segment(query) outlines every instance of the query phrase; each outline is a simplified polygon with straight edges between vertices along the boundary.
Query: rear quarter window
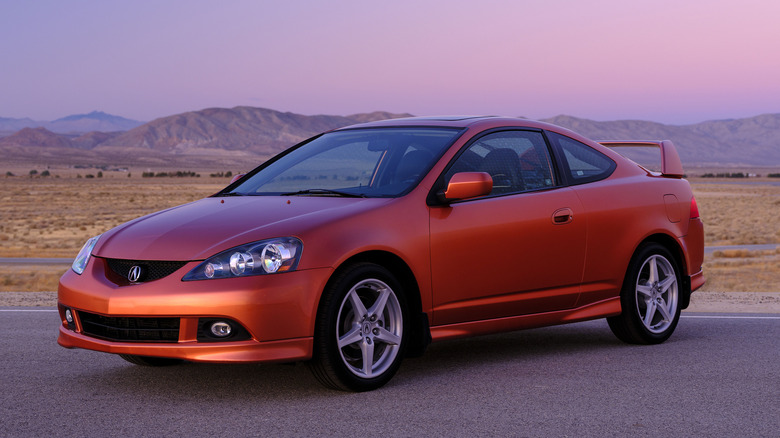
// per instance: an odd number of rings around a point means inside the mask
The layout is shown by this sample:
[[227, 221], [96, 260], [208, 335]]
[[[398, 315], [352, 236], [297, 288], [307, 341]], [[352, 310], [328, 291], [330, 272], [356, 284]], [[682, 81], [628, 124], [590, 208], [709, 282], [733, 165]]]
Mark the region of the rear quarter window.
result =
[[616, 167], [616, 163], [607, 156], [585, 144], [562, 135], [548, 131], [547, 135], [557, 153], [558, 157], [561, 162], [562, 172], [570, 184], [574, 185], [597, 181], [604, 179], [610, 176]]

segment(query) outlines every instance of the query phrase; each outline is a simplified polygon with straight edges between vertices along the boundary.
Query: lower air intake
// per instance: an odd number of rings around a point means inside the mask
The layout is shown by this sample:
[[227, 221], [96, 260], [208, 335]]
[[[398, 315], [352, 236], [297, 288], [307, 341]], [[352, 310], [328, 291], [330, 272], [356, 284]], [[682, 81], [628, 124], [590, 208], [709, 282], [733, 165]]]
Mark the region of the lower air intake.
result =
[[173, 343], [178, 342], [179, 334], [180, 318], [128, 317], [110, 317], [84, 312], [78, 312], [83, 334], [97, 338], [113, 341], [132, 342], [150, 342]]

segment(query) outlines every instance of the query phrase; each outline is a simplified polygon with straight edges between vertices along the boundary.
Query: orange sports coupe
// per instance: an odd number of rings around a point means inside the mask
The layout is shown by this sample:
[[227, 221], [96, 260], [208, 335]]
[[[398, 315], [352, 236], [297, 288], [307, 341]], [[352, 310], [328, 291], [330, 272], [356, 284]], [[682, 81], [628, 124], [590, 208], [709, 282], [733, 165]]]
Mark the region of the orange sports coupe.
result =
[[[693, 291], [703, 285], [703, 224], [676, 150], [671, 142], [595, 142], [558, 126], [521, 119], [490, 117], [433, 117], [389, 120], [356, 125], [323, 133], [284, 151], [208, 198], [138, 218], [88, 240], [59, 284], [60, 345], [114, 353], [137, 365], [166, 365], [182, 362], [307, 362], [318, 380], [332, 388], [361, 391], [379, 388], [391, 379], [406, 355], [421, 355], [431, 341], [603, 318], [617, 337], [628, 343], [660, 344], [672, 334]], [[661, 154], [659, 171], [650, 170], [612, 150], [618, 146], [652, 146]]]

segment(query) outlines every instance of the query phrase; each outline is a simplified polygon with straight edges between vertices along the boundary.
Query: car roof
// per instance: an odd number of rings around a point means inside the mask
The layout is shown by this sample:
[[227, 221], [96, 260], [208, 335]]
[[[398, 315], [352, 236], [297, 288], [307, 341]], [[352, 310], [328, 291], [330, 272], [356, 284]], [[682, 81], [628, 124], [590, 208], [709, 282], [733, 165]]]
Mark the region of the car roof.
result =
[[624, 159], [620, 154], [580, 134], [557, 125], [518, 117], [453, 115], [455, 116], [432, 116], [389, 119], [352, 125], [337, 129], [335, 131], [366, 128], [395, 127], [445, 127], [467, 129], [476, 132], [499, 128], [527, 128], [551, 131], [571, 138], [587, 145], [610, 157], [614, 161], [620, 161]]
[[489, 116], [451, 115], [449, 116], [432, 116], [389, 119], [358, 124], [345, 127], [339, 129], [348, 129], [378, 127], [417, 126], [436, 126], [460, 128], [473, 128], [486, 129], [505, 126], [522, 127], [560, 131], [560, 127], [550, 124], [522, 118], [512, 117]]

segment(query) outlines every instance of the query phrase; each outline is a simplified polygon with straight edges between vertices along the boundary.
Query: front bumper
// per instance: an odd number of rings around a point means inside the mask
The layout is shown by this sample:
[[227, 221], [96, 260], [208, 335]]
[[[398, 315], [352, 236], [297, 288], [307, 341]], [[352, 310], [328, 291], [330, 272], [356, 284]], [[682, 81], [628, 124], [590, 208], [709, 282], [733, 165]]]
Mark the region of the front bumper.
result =
[[[107, 278], [105, 262], [102, 258], [92, 257], [84, 273], [79, 275], [70, 270], [60, 279], [58, 298], [62, 322], [57, 343], [68, 348], [82, 348], [111, 353], [176, 358], [194, 361], [217, 362], [277, 362], [309, 359], [312, 353], [314, 325], [320, 295], [332, 271], [328, 268], [298, 271], [280, 274], [229, 279], [182, 282], [181, 278], [199, 263], [191, 262], [167, 277], [146, 283], [118, 285]], [[80, 319], [80, 312], [114, 318], [178, 318], [179, 326], [177, 340], [172, 342], [148, 342], [113, 340], [87, 335]], [[237, 341], [198, 341], [198, 321], [204, 318], [229, 319], [241, 325], [249, 334], [248, 339]], [[70, 309], [75, 319], [71, 324], [65, 320], [65, 309]]]

